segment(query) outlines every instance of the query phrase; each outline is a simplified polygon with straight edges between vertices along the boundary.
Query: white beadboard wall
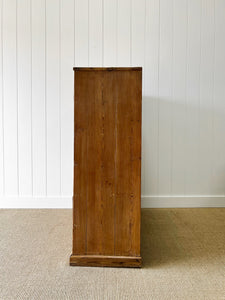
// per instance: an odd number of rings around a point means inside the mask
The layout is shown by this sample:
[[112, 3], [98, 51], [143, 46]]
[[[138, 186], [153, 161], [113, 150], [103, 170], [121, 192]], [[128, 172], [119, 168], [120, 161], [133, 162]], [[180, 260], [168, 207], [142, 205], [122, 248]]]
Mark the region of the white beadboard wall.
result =
[[142, 207], [172, 207], [225, 206], [225, 0], [0, 0], [0, 193], [0, 207], [71, 207], [73, 165], [73, 66], [143, 66], [143, 114]]

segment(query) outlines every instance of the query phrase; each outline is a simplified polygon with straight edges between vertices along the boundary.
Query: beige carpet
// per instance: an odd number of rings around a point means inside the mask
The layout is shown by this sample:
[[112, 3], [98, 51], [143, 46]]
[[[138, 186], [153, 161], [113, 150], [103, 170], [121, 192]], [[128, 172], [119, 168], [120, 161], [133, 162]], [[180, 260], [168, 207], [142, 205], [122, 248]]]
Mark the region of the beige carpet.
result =
[[204, 209], [144, 209], [142, 215], [142, 254], [144, 263], [142, 269], [102, 268], [70, 267], [68, 262], [71, 251], [72, 235], [72, 210], [0, 210], [0, 300], [29, 299], [63, 299], [116, 299], [120, 300], [157, 299], [163, 300], [168, 299], [225, 299], [225, 208], [206, 208]]

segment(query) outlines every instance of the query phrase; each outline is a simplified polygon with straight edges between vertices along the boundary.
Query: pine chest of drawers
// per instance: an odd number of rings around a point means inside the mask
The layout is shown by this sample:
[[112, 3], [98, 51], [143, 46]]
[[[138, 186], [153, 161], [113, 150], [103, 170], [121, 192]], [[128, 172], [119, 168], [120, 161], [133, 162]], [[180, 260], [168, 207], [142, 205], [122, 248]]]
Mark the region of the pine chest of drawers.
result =
[[70, 265], [89, 266], [141, 267], [140, 242], [141, 178], [141, 122], [142, 100], [142, 68], [74, 68], [75, 88], [74, 100], [75, 106], [74, 141], [74, 182], [73, 205], [73, 248], [70, 260]]

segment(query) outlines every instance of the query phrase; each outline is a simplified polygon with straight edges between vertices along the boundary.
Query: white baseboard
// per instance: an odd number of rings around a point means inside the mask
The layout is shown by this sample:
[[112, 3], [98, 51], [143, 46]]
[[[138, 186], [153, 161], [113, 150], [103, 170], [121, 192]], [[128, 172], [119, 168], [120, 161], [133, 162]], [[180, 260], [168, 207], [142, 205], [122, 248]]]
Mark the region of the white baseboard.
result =
[[0, 197], [0, 208], [52, 208], [72, 208], [72, 197], [66, 196], [59, 197], [55, 196], [28, 196], [24, 197], [10, 196], [3, 196], [5, 197]]
[[223, 195], [206, 195], [202, 196], [195, 195], [191, 196], [142, 196], [142, 208], [173, 208], [196, 207], [225, 207], [225, 196]]
[[[184, 207], [225, 207], [225, 196], [221, 195], [201, 196], [197, 196], [142, 196], [142, 208], [161, 208]], [[63, 208], [72, 208], [72, 196], [63, 196], [59, 197], [55, 196], [33, 196], [35, 197], [28, 196], [24, 197], [10, 196], [0, 197], [0, 208]]]

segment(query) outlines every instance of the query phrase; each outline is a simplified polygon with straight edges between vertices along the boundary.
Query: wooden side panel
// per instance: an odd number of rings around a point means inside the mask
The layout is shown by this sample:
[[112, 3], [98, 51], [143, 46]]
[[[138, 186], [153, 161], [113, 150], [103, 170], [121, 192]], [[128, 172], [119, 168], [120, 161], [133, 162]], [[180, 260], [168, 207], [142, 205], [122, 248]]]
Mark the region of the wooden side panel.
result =
[[88, 178], [87, 187], [88, 191], [87, 202], [87, 254], [93, 254], [97, 252], [102, 253], [102, 237], [103, 231], [102, 222], [103, 212], [102, 208], [101, 187], [101, 174], [102, 130], [102, 72], [89, 72], [84, 72], [89, 92], [88, 99], [82, 99], [82, 101], [88, 101], [89, 113], [87, 116], [89, 124], [88, 131], [88, 151], [87, 155], [88, 168], [87, 173]]
[[86, 72], [86, 76], [90, 93], [89, 104], [89, 109], [90, 113], [88, 117], [89, 119], [88, 144], [88, 192], [87, 209], [88, 213], [87, 222], [87, 254], [101, 254], [103, 255], [112, 254], [114, 250], [114, 207], [115, 157], [114, 153], [115, 145], [115, 113], [114, 88], [114, 83], [113, 76], [109, 76], [109, 72]]
[[75, 70], [75, 121], [74, 174], [74, 232], [73, 257], [85, 255], [91, 258], [97, 255], [104, 257], [113, 256], [140, 257], [140, 205], [141, 183], [140, 179], [141, 173], [141, 95], [142, 91], [141, 70], [117, 70], [113, 69], [91, 70], [79, 70]]
[[86, 239], [87, 207], [86, 209], [87, 201], [87, 168], [88, 164], [87, 159], [87, 149], [88, 145], [87, 141], [88, 127], [88, 115], [89, 111], [88, 106], [88, 100], [87, 102], [90, 90], [90, 86], [87, 90], [85, 75], [83, 72], [75, 72], [75, 116], [75, 120], [74, 127], [75, 131], [74, 154], [74, 175], [73, 210], [74, 217], [73, 234], [73, 254], [86, 254]]
[[141, 71], [124, 71], [122, 72], [117, 72], [117, 90], [118, 94], [117, 101], [117, 123], [116, 152], [116, 199], [115, 222], [115, 255], [124, 255], [131, 256], [140, 255], [140, 218], [141, 170], [141, 96], [142, 90], [141, 75]]
[[101, 186], [104, 214], [103, 224], [104, 232], [103, 239], [104, 251], [103, 255], [112, 255], [114, 252], [114, 221], [115, 199], [115, 158], [116, 136], [116, 96], [115, 91], [116, 81], [115, 75], [109, 71], [104, 72], [103, 91], [103, 99], [102, 99], [104, 115], [103, 118], [103, 139], [102, 143], [103, 147], [102, 158], [102, 182]]

